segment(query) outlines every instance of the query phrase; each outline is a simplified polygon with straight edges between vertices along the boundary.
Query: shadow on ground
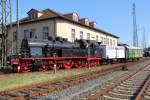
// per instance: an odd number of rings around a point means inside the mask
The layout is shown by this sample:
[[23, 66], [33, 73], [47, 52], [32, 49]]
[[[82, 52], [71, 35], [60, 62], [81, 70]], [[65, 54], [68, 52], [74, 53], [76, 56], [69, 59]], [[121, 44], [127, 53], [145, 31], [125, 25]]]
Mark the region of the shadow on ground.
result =
[[13, 71], [12, 72], [12, 67], [8, 66], [4, 67], [0, 67], [0, 73], [12, 73]]

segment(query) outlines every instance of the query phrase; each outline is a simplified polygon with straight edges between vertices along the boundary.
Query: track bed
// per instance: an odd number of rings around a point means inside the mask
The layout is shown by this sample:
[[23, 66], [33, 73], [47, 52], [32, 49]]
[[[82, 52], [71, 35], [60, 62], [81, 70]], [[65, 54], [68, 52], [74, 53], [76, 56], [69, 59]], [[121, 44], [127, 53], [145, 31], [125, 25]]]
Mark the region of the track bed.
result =
[[102, 70], [104, 71], [98, 71], [90, 72], [85, 74], [77, 75], [72, 77], [64, 78], [60, 80], [47, 82], [36, 85], [26, 87], [14, 90], [2, 92], [0, 94], [0, 99], [4, 99], [9, 100], [10, 98], [13, 99], [32, 99], [30, 98], [34, 99], [35, 97], [39, 97], [41, 95], [51, 93], [58, 91], [60, 91], [69, 87], [83, 83], [88, 81], [89, 80], [96, 79], [96, 78], [109, 73], [113, 71], [115, 71], [115, 69], [119, 69], [123, 67], [121, 66], [125, 64], [123, 64], [119, 66], [115, 66], [108, 68]]

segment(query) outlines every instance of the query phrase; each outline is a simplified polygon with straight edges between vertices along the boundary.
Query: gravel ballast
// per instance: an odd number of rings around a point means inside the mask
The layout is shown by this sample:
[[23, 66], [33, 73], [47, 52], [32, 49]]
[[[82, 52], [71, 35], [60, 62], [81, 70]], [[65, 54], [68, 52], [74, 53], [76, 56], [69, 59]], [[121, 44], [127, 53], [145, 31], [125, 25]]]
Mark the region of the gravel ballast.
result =
[[111, 83], [128, 74], [134, 71], [136, 71], [136, 69], [142, 67], [150, 62], [148, 61], [144, 61], [146, 62], [143, 62], [139, 64], [135, 65], [132, 67], [128, 68], [128, 70], [124, 71], [120, 70], [113, 72], [110, 73], [99, 77], [95, 79], [82, 83], [78, 85], [73, 86], [66, 89], [59, 91], [55, 91], [57, 92], [47, 94], [34, 98], [31, 99], [36, 100], [87, 100], [88, 97], [94, 95], [96, 92], [97, 91], [101, 90], [103, 88], [107, 85]]

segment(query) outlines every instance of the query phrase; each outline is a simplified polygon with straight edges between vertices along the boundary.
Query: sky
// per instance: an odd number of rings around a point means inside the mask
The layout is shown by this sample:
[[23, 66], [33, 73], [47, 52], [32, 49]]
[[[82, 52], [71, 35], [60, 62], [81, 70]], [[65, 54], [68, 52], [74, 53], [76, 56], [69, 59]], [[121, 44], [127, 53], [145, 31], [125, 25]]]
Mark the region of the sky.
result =
[[[90, 21], [96, 21], [97, 23], [97, 27], [101, 29], [116, 35], [120, 37], [120, 41], [127, 44], [132, 45], [133, 37], [133, 26], [132, 7], [133, 3], [137, 4], [136, 5], [136, 12], [137, 22], [138, 36], [139, 44], [142, 48], [143, 34], [143, 29], [145, 28], [146, 41], [146, 45], [149, 46], [150, 46], [150, 39], [149, 41], [150, 33], [150, 6], [150, 0], [19, 0], [19, 18], [22, 18], [27, 16], [27, 12], [32, 8], [34, 8], [38, 10], [43, 10], [47, 8], [51, 9], [58, 12], [62, 13], [77, 12], [80, 16], [80, 18], [87, 17], [85, 18], [89, 18]], [[17, 19], [16, 18], [16, 0], [12, 0], [12, 2], [13, 8], [12, 6], [13, 12], [13, 20]]]

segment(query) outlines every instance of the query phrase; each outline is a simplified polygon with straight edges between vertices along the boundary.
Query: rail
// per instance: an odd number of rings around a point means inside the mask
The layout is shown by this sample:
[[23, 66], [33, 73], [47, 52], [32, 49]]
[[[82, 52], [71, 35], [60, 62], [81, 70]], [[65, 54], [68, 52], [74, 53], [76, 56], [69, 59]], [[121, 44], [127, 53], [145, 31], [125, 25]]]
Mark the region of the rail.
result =
[[[98, 92], [93, 96], [89, 97], [89, 100], [97, 100], [99, 98], [104, 96], [105, 95], [110, 95], [108, 94], [111, 90], [112, 91], [119, 86], [132, 77], [146, 68], [149, 67], [150, 64], [148, 64], [143, 67], [132, 73], [131, 73], [128, 75], [122, 78], [116, 82], [112, 84], [111, 84], [104, 89]], [[135, 98], [138, 98], [135, 100], [141, 100], [139, 99], [143, 93], [149, 82], [149, 78], [150, 74], [149, 74], [146, 79], [145, 79], [143, 83], [144, 85], [144, 86], [141, 90], [140, 88], [142, 87], [139, 87], [139, 91], [137, 88], [139, 95]], [[111, 98], [113, 99], [112, 96]], [[126, 88], [128, 88], [127, 86]], [[122, 97], [121, 99], [123, 99]]]

